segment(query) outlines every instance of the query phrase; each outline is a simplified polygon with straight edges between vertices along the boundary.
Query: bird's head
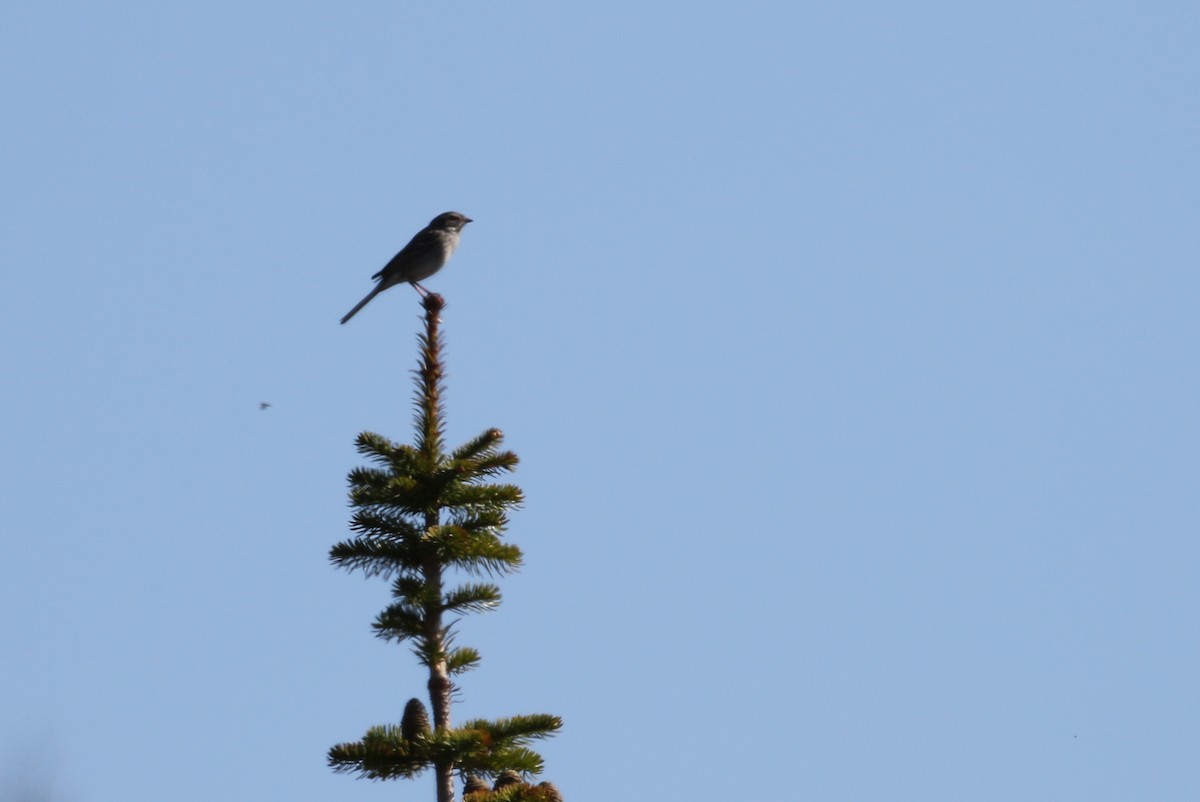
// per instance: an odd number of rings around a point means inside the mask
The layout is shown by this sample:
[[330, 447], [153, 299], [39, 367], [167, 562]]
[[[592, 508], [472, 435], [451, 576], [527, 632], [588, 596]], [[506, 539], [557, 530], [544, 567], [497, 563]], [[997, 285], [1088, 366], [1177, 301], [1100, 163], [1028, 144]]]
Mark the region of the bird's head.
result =
[[459, 232], [468, 223], [473, 222], [472, 219], [461, 213], [452, 211], [448, 211], [439, 215], [432, 220], [429, 226], [431, 228]]

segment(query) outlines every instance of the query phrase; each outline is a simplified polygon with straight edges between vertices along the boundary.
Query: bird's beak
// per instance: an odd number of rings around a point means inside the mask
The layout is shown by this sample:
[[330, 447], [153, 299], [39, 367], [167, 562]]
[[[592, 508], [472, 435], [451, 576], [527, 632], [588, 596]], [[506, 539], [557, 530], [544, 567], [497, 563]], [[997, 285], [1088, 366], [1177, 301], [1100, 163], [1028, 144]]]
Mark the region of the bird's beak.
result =
[[469, 223], [474, 222], [472, 218], [466, 217], [465, 218], [465, 223]]

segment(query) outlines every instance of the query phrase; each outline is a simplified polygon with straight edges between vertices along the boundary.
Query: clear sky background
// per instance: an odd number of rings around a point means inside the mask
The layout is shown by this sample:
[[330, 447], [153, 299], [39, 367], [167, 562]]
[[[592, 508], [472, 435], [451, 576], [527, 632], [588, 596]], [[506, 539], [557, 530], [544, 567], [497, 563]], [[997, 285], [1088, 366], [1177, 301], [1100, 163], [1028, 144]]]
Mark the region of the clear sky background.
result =
[[343, 328], [336, 321], [371, 287], [370, 276], [438, 212], [455, 208], [474, 218], [452, 263], [426, 285], [445, 296], [450, 440], [502, 427], [528, 501], [507, 533], [527, 554], [498, 611], [465, 621], [459, 640], [483, 651], [482, 668], [464, 677], [456, 718], [555, 712], [566, 728], [543, 746], [547, 773], [569, 800], [1194, 800], [1200, 797], [1200, 424], [1200, 6], [1193, 2], [825, 3], [14, 2], [0, 12], [1, 200], [0, 694], [0, 797], [27, 802], [432, 799], [432, 779], [376, 784], [329, 772], [325, 750], [397, 718], [424, 680], [408, 650], [372, 638], [370, 620], [388, 602], [387, 583], [333, 570], [326, 552], [347, 533], [346, 479], [362, 429], [408, 441], [419, 297], [405, 286], [388, 291]]

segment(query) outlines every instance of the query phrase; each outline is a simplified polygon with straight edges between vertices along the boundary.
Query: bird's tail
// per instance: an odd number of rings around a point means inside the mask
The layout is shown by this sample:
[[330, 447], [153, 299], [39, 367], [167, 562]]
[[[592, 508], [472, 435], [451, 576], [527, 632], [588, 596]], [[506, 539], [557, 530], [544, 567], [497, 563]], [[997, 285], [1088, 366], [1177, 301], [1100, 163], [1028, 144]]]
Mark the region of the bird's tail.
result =
[[340, 323], [345, 324], [383, 289], [382, 284], [378, 285], [369, 293], [341, 319]]

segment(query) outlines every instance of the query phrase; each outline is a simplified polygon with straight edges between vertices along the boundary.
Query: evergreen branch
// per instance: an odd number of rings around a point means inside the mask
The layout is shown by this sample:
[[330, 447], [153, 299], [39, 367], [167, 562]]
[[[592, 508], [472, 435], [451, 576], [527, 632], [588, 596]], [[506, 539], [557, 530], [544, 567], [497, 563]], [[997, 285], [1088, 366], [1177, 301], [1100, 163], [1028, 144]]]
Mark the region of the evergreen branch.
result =
[[476, 667], [482, 659], [478, 651], [469, 647], [460, 647], [447, 654], [446, 664], [448, 673], [453, 676], [464, 673]]
[[[347, 482], [352, 486], [374, 486], [383, 487], [396, 473], [381, 467], [354, 466], [347, 475]], [[405, 473], [399, 475], [408, 475]]]
[[486, 431], [461, 446], [452, 453], [449, 461], [450, 467], [459, 474], [472, 479], [476, 479], [514, 470], [519, 461], [515, 453], [508, 451], [501, 451], [497, 448], [503, 437], [501, 430], [493, 428]]
[[364, 482], [371, 482], [398, 476], [412, 476], [424, 472], [423, 461], [419, 452], [410, 445], [394, 442], [382, 435], [370, 432], [361, 432], [356, 439], [356, 450], [378, 465], [378, 468], [357, 467], [351, 470], [349, 477], [352, 485]]
[[498, 575], [515, 572], [522, 565], [522, 553], [517, 546], [500, 542], [492, 538], [471, 538], [458, 543], [453, 554], [447, 555], [447, 562], [457, 568], [473, 575], [487, 574]]
[[499, 588], [492, 584], [464, 584], [446, 593], [442, 605], [442, 610], [450, 612], [483, 612], [493, 609], [500, 604], [501, 596]]
[[482, 534], [494, 538], [499, 538], [510, 522], [504, 508], [477, 506], [465, 506], [448, 509], [445, 524], [465, 530], [472, 534]]
[[372, 537], [361, 537], [335, 544], [330, 551], [330, 560], [335, 566], [352, 572], [356, 570], [362, 571], [366, 577], [381, 576], [387, 579], [399, 571], [416, 571], [420, 569], [426, 556], [426, 546], [408, 541], [376, 536]]
[[394, 474], [381, 468], [357, 466], [351, 470], [346, 478], [351, 489], [351, 501], [353, 505], [355, 496], [364, 496], [372, 491], [380, 493], [386, 492], [388, 484], [392, 481]]
[[456, 525], [435, 527], [426, 537], [382, 535], [366, 535], [336, 544], [330, 549], [330, 560], [335, 566], [349, 571], [362, 570], [367, 577], [378, 576], [389, 578], [401, 571], [411, 577], [418, 577], [430, 559], [474, 573], [508, 573], [517, 570], [523, 561], [519, 547], [501, 542], [494, 533], [494, 528], [473, 532]]
[[[337, 773], [356, 773], [370, 779], [411, 778], [439, 763], [451, 766], [459, 771], [488, 776], [494, 776], [506, 770], [528, 775], [541, 773], [544, 764], [540, 755], [516, 743], [517, 738], [511, 736], [502, 740], [492, 730], [503, 722], [478, 721], [452, 730], [427, 732], [415, 727], [406, 738], [404, 726], [388, 725], [371, 727], [360, 741], [336, 745], [328, 751], [328, 764]], [[527, 716], [522, 719], [545, 719], [556, 728], [562, 724], [554, 716]], [[527, 732], [519, 738], [540, 737], [551, 734], [531, 735]]]
[[524, 499], [519, 487], [507, 484], [477, 484], [477, 478], [460, 476], [454, 469], [446, 468], [436, 473], [398, 476], [392, 475], [382, 476], [375, 469], [360, 469], [361, 473], [351, 476], [350, 502], [352, 506], [388, 511], [398, 515], [422, 516], [431, 509], [444, 509], [452, 513], [457, 508], [467, 511], [495, 509], [501, 510], [519, 507]]
[[414, 604], [419, 604], [427, 597], [429, 587], [422, 577], [406, 574], [397, 577], [392, 583], [392, 593], [393, 597], [406, 600]]
[[407, 574], [397, 577], [392, 583], [392, 594], [394, 598], [402, 600], [416, 608], [424, 608], [431, 603], [436, 604], [440, 602], [436, 589], [429, 585], [422, 577]]
[[450, 511], [446, 525], [463, 531], [458, 535], [481, 535], [493, 538], [498, 538], [508, 522], [507, 515], [501, 510], [494, 509], [473, 511], [469, 510], [459, 509]]
[[510, 770], [529, 775], [540, 774], [544, 767], [543, 758], [537, 753], [525, 747], [517, 747], [501, 746], [477, 751], [464, 756], [455, 766], [461, 770], [480, 775], [494, 776], [502, 771]]
[[494, 451], [496, 446], [503, 440], [503, 434], [499, 428], [490, 428], [455, 449], [449, 457], [452, 462], [471, 459], [490, 452]]
[[519, 460], [514, 452], [490, 449], [481, 453], [468, 456], [453, 457], [448, 461], [449, 468], [462, 477], [473, 481], [515, 470]]
[[355, 510], [351, 518], [350, 525], [351, 530], [359, 534], [374, 537], [388, 537], [402, 542], [406, 539], [414, 540], [421, 536], [422, 529], [415, 523], [402, 515], [380, 507], [367, 507]]
[[518, 507], [525, 500], [519, 487], [509, 484], [476, 484], [464, 482], [458, 482], [448, 487], [441, 499], [447, 507], [459, 507], [470, 510], [499, 508], [506, 509]]
[[432, 501], [436, 500], [437, 490], [431, 491], [430, 486], [409, 475], [390, 475], [385, 482], [380, 482], [377, 477], [369, 477], [361, 483], [355, 484], [353, 480], [349, 495], [351, 505], [357, 507], [369, 507], [376, 506], [403, 514], [420, 515], [424, 513]]
[[414, 741], [406, 741], [397, 726], [373, 727], [361, 741], [336, 745], [328, 751], [328, 764], [336, 773], [356, 773], [367, 779], [382, 780], [400, 777], [413, 778], [432, 766], [433, 762], [428, 742], [420, 737]]
[[517, 455], [510, 451], [498, 451], [484, 454], [468, 459], [452, 462], [460, 474], [464, 474], [474, 478], [480, 478], [514, 471], [519, 462]]
[[378, 615], [372, 625], [377, 637], [386, 640], [393, 640], [400, 642], [409, 639], [419, 639], [424, 637], [425, 631], [423, 610], [402, 602], [390, 605]]
[[532, 740], [549, 737], [562, 728], [562, 721], [560, 717], [548, 714], [528, 714], [493, 720], [479, 719], [466, 722], [458, 729], [484, 732], [492, 743], [501, 744], [524, 745]]
[[381, 465], [392, 467], [396, 466], [396, 458], [402, 453], [411, 455], [413, 451], [410, 446], [394, 442], [382, 435], [364, 430], [357, 437], [355, 443], [356, 450], [362, 455]]
[[533, 740], [550, 737], [561, 728], [562, 722], [559, 717], [546, 714], [533, 714], [491, 721], [480, 719], [467, 722], [456, 730], [465, 737], [465, 743], [474, 745], [475, 749], [464, 749], [459, 756], [456, 767], [469, 773], [493, 776], [501, 771], [512, 770], [527, 774], [540, 774], [543, 767], [543, 761], [540, 755], [527, 748], [526, 744]]

